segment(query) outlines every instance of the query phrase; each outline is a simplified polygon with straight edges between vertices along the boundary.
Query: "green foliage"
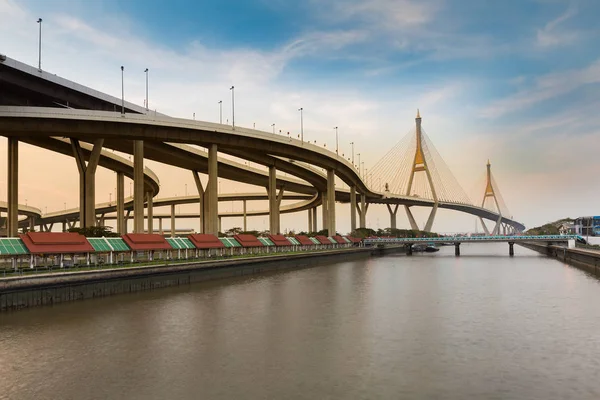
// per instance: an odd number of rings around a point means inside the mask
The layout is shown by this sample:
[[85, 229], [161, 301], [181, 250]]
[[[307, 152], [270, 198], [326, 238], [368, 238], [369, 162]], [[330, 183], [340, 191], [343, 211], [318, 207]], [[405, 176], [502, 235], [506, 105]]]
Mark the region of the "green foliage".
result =
[[112, 227], [106, 226], [96, 226], [92, 227], [88, 227], [82, 228], [77, 227], [71, 228], [67, 231], [72, 232], [79, 233], [86, 237], [118, 237], [119, 234], [112, 232]]
[[568, 224], [573, 223], [574, 220], [570, 218], [564, 218], [559, 220], [545, 224], [541, 226], [532, 228], [524, 232], [529, 235], [556, 235], [560, 233], [559, 230], [560, 226], [564, 224]]
[[402, 237], [406, 238], [425, 237], [439, 237], [440, 235], [436, 233], [421, 231], [402, 229], [394, 229], [390, 228], [374, 230], [369, 228], [359, 228], [350, 234], [353, 236], [358, 238], [373, 237], [371, 236], [380, 237]]

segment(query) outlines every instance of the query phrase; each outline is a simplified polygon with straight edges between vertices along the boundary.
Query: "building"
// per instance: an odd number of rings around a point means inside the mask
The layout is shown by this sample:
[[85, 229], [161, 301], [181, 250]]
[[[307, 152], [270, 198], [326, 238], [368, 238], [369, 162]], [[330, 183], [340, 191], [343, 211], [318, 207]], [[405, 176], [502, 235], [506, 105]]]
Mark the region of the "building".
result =
[[574, 220], [574, 233], [583, 236], [600, 236], [600, 216], [590, 216], [588, 217], [579, 217]]

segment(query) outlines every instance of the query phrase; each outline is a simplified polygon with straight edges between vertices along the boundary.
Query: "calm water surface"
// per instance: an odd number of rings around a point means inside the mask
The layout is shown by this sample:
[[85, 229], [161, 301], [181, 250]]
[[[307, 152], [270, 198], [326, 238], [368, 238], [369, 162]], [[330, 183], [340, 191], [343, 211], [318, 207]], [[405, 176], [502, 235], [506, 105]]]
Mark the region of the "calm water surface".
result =
[[462, 256], [456, 259], [450, 246], [433, 255], [391, 256], [266, 275], [204, 283], [196, 285], [29, 310], [0, 315], [0, 399], [572, 399], [600, 399], [600, 281], [576, 269], [517, 246], [515, 258], [508, 258], [508, 245], [461, 245]]

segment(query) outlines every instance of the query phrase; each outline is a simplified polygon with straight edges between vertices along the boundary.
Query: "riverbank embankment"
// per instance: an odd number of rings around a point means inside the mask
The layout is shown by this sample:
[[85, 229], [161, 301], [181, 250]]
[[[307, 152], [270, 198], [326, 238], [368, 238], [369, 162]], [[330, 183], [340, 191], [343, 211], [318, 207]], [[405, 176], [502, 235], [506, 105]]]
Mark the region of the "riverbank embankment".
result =
[[562, 247], [564, 246], [550, 245], [548, 246], [535, 243], [518, 243], [522, 246], [540, 253], [547, 255], [556, 259], [572, 265], [578, 268], [600, 277], [600, 252], [592, 250], [572, 248]]
[[364, 247], [300, 253], [259, 256], [245, 258], [193, 261], [187, 263], [167, 264], [85, 271], [49, 273], [26, 276], [0, 278], [0, 311], [18, 310], [24, 308], [81, 300], [189, 284], [203, 281], [255, 274], [266, 272], [312, 267], [336, 262], [347, 261], [404, 251], [403, 245], [384, 248], [368, 248]]

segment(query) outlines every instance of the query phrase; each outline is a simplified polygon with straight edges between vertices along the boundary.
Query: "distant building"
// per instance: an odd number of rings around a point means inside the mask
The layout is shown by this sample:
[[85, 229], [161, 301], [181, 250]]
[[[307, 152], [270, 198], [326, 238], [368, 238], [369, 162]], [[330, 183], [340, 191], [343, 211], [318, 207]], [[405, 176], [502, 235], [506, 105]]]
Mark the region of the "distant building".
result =
[[562, 223], [562, 224], [558, 226], [559, 234], [563, 235], [567, 235], [576, 234], [575, 224], [571, 223]]
[[600, 216], [590, 216], [588, 217], [579, 217], [574, 220], [574, 233], [583, 236], [600, 236]]

